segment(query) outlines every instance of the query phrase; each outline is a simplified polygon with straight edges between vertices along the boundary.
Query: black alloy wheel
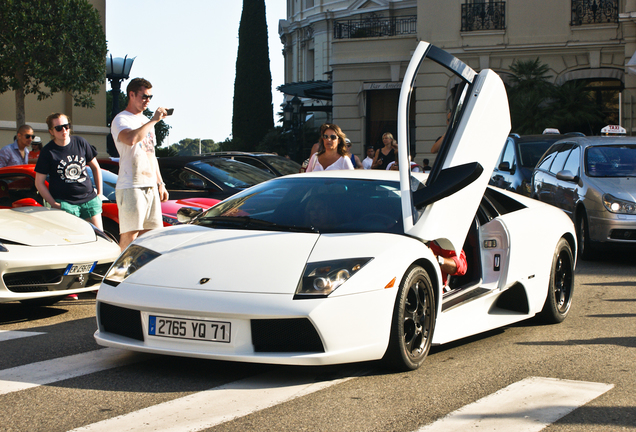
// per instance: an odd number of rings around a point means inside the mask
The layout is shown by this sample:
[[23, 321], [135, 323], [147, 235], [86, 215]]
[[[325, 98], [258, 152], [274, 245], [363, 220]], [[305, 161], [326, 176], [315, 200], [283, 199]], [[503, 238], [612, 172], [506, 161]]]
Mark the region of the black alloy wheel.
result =
[[411, 266], [408, 271], [400, 286], [395, 303], [389, 345], [383, 360], [390, 366], [401, 371], [415, 370], [423, 363], [430, 349], [435, 324], [436, 314], [435, 297], [430, 279], [426, 271], [418, 266]]
[[569, 243], [562, 237], [557, 245], [553, 259], [547, 297], [541, 315], [544, 321], [552, 324], [562, 322], [567, 316], [571, 307], [574, 289], [574, 257]]

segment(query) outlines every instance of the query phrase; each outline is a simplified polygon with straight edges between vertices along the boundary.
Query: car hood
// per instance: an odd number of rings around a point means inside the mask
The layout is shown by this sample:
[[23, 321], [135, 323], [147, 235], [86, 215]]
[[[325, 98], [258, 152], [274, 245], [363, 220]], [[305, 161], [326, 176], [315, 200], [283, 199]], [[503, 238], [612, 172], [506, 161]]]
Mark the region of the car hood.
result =
[[608, 193], [617, 198], [636, 202], [636, 179], [624, 177], [597, 177], [588, 179], [589, 186], [596, 189], [602, 193]]
[[96, 235], [92, 226], [88, 223], [64, 211], [39, 207], [22, 207], [20, 208], [0, 210], [0, 241], [9, 241], [30, 246], [50, 246], [80, 244], [96, 241]]

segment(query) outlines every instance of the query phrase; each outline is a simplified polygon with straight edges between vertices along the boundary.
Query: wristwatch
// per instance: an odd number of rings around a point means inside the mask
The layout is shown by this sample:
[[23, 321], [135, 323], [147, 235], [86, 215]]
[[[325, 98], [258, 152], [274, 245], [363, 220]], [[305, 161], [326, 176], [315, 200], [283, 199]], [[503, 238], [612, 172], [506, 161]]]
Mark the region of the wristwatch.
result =
[[436, 258], [438, 258], [438, 262], [440, 265], [444, 265], [445, 263], [445, 259], [441, 255]]

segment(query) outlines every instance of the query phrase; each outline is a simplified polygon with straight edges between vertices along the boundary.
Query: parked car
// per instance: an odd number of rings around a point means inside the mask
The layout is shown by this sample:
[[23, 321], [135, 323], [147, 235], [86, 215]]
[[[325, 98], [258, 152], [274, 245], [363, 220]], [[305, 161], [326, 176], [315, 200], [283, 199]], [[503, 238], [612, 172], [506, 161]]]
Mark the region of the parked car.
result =
[[294, 161], [285, 157], [270, 153], [258, 152], [251, 153], [247, 152], [215, 152], [201, 155], [204, 157], [222, 157], [227, 159], [231, 159], [246, 163], [270, 173], [277, 177], [285, 175], [299, 173], [301, 165]]
[[[20, 165], [0, 168], [0, 208], [11, 208], [37, 206], [44, 206], [44, 201], [35, 187], [35, 165]], [[107, 198], [102, 203], [102, 219], [104, 231], [117, 241], [119, 240], [119, 220], [115, 189], [117, 181], [117, 175], [102, 169], [103, 195]], [[200, 209], [207, 209], [220, 201], [220, 200], [202, 197], [194, 197], [187, 200], [172, 200], [162, 203], [162, 213], [164, 226], [177, 224], [176, 213], [179, 207], [188, 206]], [[92, 171], [88, 167], [88, 173], [94, 185]]]
[[509, 135], [495, 168], [492, 174], [490, 184], [501, 188], [519, 193], [526, 196], [531, 196], [531, 182], [532, 172], [537, 163], [548, 148], [555, 142], [570, 136], [584, 136], [584, 134], [576, 132], [561, 134], [556, 129], [546, 129], [543, 134], [529, 135], [520, 135], [513, 133]]
[[616, 245], [636, 245], [636, 137], [599, 136], [601, 137], [572, 137], [559, 141], [550, 147], [534, 170], [532, 178], [532, 197], [560, 208], [565, 211], [576, 225], [580, 256], [585, 259], [592, 258], [596, 250], [603, 246]]
[[[96, 307], [98, 326], [95, 338], [100, 345], [145, 352], [236, 361], [284, 364], [319, 365], [383, 359], [391, 366], [405, 371], [420, 367], [432, 344], [442, 344], [539, 315], [549, 323], [561, 322], [568, 315], [572, 301], [576, 245], [573, 222], [560, 210], [523, 196], [488, 186], [490, 172], [482, 168], [494, 166], [510, 128], [506, 91], [498, 74], [486, 69], [478, 73], [448, 53], [421, 41], [403, 79], [398, 130], [407, 135], [408, 104], [419, 63], [427, 56], [454, 74], [461, 84], [446, 136], [430, 174], [377, 170], [324, 171], [279, 177], [242, 191], [193, 218], [191, 224], [172, 227], [137, 238], [112, 267], [99, 290]], [[439, 262], [426, 243], [433, 241], [446, 249], [465, 250], [470, 265], [468, 274], [451, 279], [450, 292], [444, 292]], [[400, 139], [400, 165], [408, 167], [408, 139]]]
[[115, 174], [118, 174], [119, 170], [119, 158], [117, 157], [109, 157], [107, 158], [98, 158], [97, 160], [101, 168], [105, 170], [109, 171]]
[[222, 200], [252, 186], [275, 177], [274, 175], [242, 162], [219, 157], [201, 158], [201, 156], [176, 156], [158, 158], [160, 170], [167, 189], [172, 199], [180, 199], [196, 197], [204, 197]]
[[[103, 233], [87, 222], [63, 211], [30, 206], [10, 209], [0, 209], [0, 303], [15, 301], [36, 305], [51, 305], [68, 295], [98, 289], [101, 280], [120, 253], [120, 247]], [[0, 184], [0, 195], [4, 199], [5, 185]]]

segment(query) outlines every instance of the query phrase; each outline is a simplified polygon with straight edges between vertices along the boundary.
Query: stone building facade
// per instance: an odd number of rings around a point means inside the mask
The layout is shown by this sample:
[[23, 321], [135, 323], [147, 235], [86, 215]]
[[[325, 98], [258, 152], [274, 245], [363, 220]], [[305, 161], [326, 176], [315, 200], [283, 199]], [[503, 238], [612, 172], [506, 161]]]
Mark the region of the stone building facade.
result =
[[[443, 0], [287, 0], [287, 19], [280, 22], [279, 33], [284, 45], [286, 83], [304, 84], [321, 81], [332, 91], [331, 100], [302, 98], [304, 105], [330, 105], [333, 122], [341, 126], [354, 143], [355, 153], [361, 155], [365, 144], [378, 145], [382, 133], [389, 131], [395, 134], [398, 90], [412, 53], [419, 40], [425, 40], [451, 53], [478, 71], [485, 68], [494, 69], [507, 82], [511, 65], [518, 60], [539, 60], [548, 66], [551, 81], [558, 84], [571, 80], [585, 80], [605, 102], [606, 117], [619, 122], [631, 133], [636, 130], [636, 74], [636, 0], [536, 0], [531, 2], [522, 0], [493, 1], [485, 0], [463, 0], [456, 2]], [[419, 163], [424, 156], [433, 159], [430, 150], [434, 140], [444, 132], [447, 101], [455, 84], [443, 71], [424, 67], [418, 73], [427, 74], [426, 89], [417, 86], [411, 106], [411, 146]], [[285, 85], [285, 89], [292, 98], [294, 86]]]

